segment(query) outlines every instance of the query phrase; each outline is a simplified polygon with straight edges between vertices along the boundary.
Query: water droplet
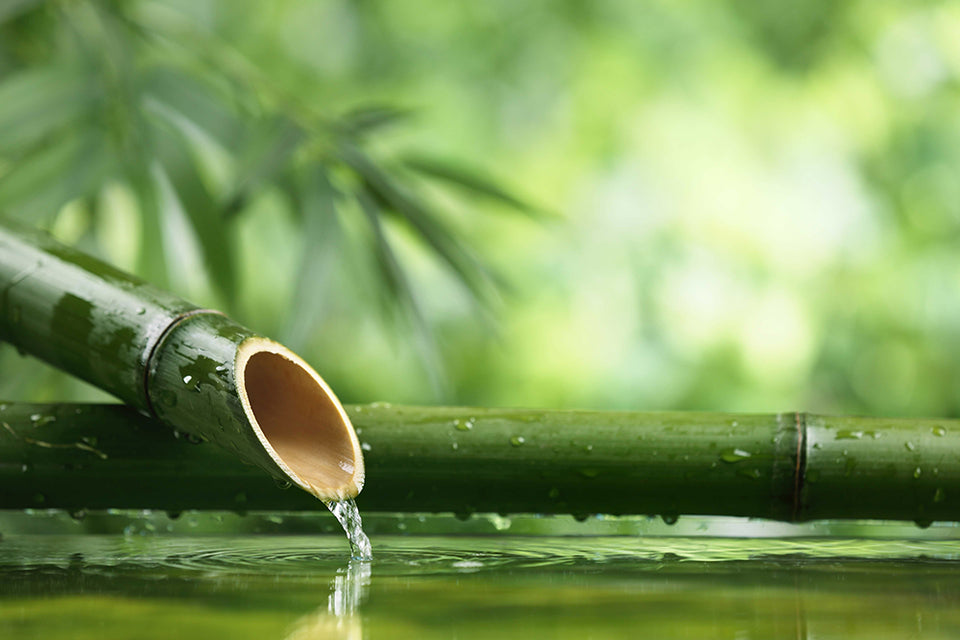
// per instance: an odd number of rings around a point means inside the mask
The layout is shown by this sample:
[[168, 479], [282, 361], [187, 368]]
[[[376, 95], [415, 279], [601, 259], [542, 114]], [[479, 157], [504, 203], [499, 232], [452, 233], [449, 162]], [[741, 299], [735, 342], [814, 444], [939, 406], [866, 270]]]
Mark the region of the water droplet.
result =
[[920, 467], [916, 467], [913, 472], [913, 478], [917, 479], [921, 477], [922, 473], [922, 469]]
[[472, 429], [474, 424], [473, 419], [469, 419], [461, 421], [460, 419], [455, 419], [453, 422], [455, 429], [459, 431], [468, 431]]
[[170, 510], [166, 511], [167, 517], [171, 520], [176, 520], [180, 518], [182, 514], [182, 511], [176, 510]]
[[587, 453], [591, 453], [593, 450], [593, 445], [587, 445], [582, 449]]
[[737, 472], [740, 476], [752, 479], [758, 479], [761, 477], [761, 473], [759, 469], [753, 468], [745, 468], [741, 469]]
[[461, 521], [466, 521], [470, 519], [474, 512], [471, 510], [460, 511], [454, 512], [454, 517]]
[[936, 436], [941, 437], [946, 434], [946, 429], [939, 425], [932, 427], [931, 432]]
[[284, 490], [289, 489], [292, 485], [291, 481], [287, 479], [276, 477], [274, 477], [274, 483], [279, 489]]
[[273, 524], [277, 524], [278, 525], [283, 523], [283, 517], [276, 515], [270, 515], [266, 517], [267, 521]]
[[136, 314], [138, 315], [142, 315], [145, 314], [146, 310], [144, 307], [138, 307], [136, 310]]
[[908, 441], [903, 444], [908, 451], [915, 451], [916, 447], [912, 442]]
[[459, 446], [458, 443], [455, 442], [451, 444], [451, 449], [455, 451], [458, 450]]
[[590, 513], [585, 513], [580, 512], [571, 514], [574, 519], [578, 522], [584, 522], [590, 517]]
[[193, 377], [190, 375], [184, 375], [183, 380], [184, 384], [191, 385], [189, 384], [193, 381]]
[[734, 420], [731, 424], [732, 427], [737, 427], [739, 426], [738, 421]]
[[816, 442], [812, 445], [813, 449], [818, 449], [816, 450], [822, 449], [822, 443], [818, 442]]
[[942, 487], [938, 487], [935, 491], [933, 498], [933, 502], [936, 503], [942, 502], [945, 498], [945, 493]]
[[81, 508], [81, 509], [70, 510], [69, 514], [72, 519], [76, 521], [81, 521], [85, 518], [87, 514], [86, 510]]
[[97, 446], [98, 442], [98, 438], [95, 436], [84, 436], [86, 437], [81, 437], [81, 441], [89, 446], [93, 447]]
[[510, 442], [512, 446], [517, 447], [522, 446], [526, 441], [523, 436], [514, 436], [510, 438]]
[[723, 451], [720, 455], [721, 460], [728, 463], [736, 463], [751, 457], [751, 453], [739, 448], [731, 448]]
[[56, 417], [52, 415], [46, 415], [37, 413], [31, 415], [30, 418], [35, 427], [40, 427], [51, 423], [56, 421]]
[[367, 442], [363, 442], [362, 444], [361, 442], [361, 449], [366, 452], [368, 452], [372, 450], [372, 446], [368, 443]]
[[915, 525], [919, 528], [924, 529], [929, 528], [932, 524], [932, 520], [923, 518], [919, 518], [915, 521]]
[[861, 430], [837, 430], [835, 437], [836, 440], [850, 439], [854, 439], [858, 440], [862, 438], [865, 433]]
[[679, 516], [677, 513], [665, 513], [660, 516], [662, 520], [665, 524], [670, 526], [674, 525], [678, 522]]
[[354, 464], [350, 461], [340, 459], [338, 463], [339, 468], [346, 473], [353, 473], [354, 469]]
[[21, 465], [21, 473], [27, 473], [31, 470], [31, 466], [27, 463], [25, 463]]

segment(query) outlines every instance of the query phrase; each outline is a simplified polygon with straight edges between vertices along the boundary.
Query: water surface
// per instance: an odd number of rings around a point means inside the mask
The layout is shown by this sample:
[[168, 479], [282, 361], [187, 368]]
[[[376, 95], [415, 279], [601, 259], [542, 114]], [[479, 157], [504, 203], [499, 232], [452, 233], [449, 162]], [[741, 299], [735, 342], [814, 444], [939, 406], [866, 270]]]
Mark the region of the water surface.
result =
[[960, 542], [952, 540], [774, 539], [748, 540], [692, 537], [374, 536], [375, 559], [371, 562], [349, 560], [342, 536], [236, 535], [228, 536], [11, 535], [0, 541], [0, 638], [297, 638], [637, 638], [960, 638]]

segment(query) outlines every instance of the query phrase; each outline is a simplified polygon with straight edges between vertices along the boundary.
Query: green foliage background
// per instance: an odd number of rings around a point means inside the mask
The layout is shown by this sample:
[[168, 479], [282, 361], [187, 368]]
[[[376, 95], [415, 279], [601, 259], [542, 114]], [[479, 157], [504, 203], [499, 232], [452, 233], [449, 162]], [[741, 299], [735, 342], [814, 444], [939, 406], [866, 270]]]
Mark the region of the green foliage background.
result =
[[[246, 0], [5, 0], [0, 3], [0, 208], [200, 303], [224, 308], [243, 322], [288, 343], [316, 366], [345, 400], [633, 409], [806, 410], [896, 415], [960, 415], [960, 257], [956, 249], [960, 223], [960, 4], [945, 2], [548, 1], [474, 3], [288, 0], [265, 3]], [[96, 399], [96, 392], [6, 348], [0, 358], [0, 395], [11, 400]]]

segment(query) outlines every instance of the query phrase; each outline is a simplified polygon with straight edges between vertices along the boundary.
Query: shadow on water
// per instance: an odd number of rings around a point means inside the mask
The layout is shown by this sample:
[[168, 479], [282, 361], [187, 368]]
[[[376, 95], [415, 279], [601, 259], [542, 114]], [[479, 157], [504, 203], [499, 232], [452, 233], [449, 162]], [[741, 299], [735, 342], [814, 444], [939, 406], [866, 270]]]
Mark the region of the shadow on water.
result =
[[493, 638], [522, 636], [568, 638], [701, 637], [746, 638], [952, 638], [960, 636], [960, 582], [955, 565], [960, 549], [959, 541], [877, 541], [846, 539], [771, 539], [467, 536], [377, 536], [374, 561], [346, 560], [342, 540], [333, 536], [234, 536], [230, 537], [50, 535], [8, 537], [0, 541], [0, 637], [89, 638], [378, 638]]

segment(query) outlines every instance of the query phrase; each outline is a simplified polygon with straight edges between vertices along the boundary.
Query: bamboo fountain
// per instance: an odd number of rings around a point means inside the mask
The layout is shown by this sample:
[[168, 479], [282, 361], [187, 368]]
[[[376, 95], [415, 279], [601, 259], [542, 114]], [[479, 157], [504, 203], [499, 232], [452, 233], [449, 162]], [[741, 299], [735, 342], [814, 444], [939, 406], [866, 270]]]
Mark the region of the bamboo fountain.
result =
[[0, 405], [0, 508], [102, 509], [107, 508], [293, 510], [314, 508], [311, 496], [278, 488], [291, 483], [326, 501], [354, 497], [369, 480], [357, 503], [366, 511], [614, 514], [731, 515], [790, 521], [842, 518], [913, 520], [922, 525], [935, 520], [960, 520], [960, 421], [819, 416], [800, 412], [776, 414], [662, 413], [408, 407], [379, 404], [342, 407], [322, 379], [294, 353], [215, 312], [195, 307], [35, 232], [0, 229], [0, 336], [19, 347], [114, 394], [127, 405]]

